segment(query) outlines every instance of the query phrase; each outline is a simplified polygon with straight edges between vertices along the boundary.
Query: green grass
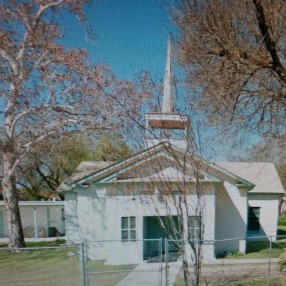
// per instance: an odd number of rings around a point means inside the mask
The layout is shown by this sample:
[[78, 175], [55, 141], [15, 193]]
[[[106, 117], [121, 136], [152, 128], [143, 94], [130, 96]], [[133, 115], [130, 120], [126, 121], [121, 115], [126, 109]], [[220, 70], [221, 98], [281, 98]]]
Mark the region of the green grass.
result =
[[[270, 241], [248, 241], [246, 247], [246, 253], [234, 252], [227, 252], [221, 255], [219, 258], [230, 259], [251, 259], [268, 258], [269, 256]], [[278, 258], [286, 249], [286, 239], [281, 239], [276, 241], [272, 242], [271, 247], [271, 252], [270, 254], [272, 258]]]
[[[57, 239], [52, 241], [47, 241], [31, 242], [26, 242], [26, 246], [29, 247], [42, 247], [57, 246], [61, 245], [65, 243], [65, 240], [63, 239]], [[8, 243], [0, 243], [0, 248], [4, 248], [8, 247]]]
[[[33, 286], [48, 286], [52, 285], [69, 286], [80, 286], [80, 270], [79, 257], [75, 246], [50, 249], [42, 249], [32, 250], [28, 249], [24, 250], [10, 250], [0, 249], [0, 286], [13, 285], [22, 286], [26, 285]], [[90, 285], [109, 286], [114, 286], [124, 278], [130, 272], [122, 272], [122, 270], [132, 270], [137, 265], [105, 265], [103, 261], [88, 261], [89, 272], [99, 272], [118, 271], [118, 273], [105, 273], [93, 275], [90, 276]], [[45, 246], [54, 246], [51, 242], [47, 243], [45, 242]], [[33, 242], [33, 246], [40, 247], [38, 243], [35, 245]]]
[[282, 215], [279, 217], [278, 224], [280, 226], [286, 226], [286, 215]]

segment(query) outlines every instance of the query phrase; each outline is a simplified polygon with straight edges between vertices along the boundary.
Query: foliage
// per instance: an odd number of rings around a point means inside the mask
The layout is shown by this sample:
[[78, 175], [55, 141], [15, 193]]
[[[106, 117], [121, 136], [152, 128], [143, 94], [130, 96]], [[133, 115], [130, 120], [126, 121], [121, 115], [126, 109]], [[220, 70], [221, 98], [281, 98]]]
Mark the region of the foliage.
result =
[[278, 224], [280, 226], [286, 226], [286, 215], [282, 215], [279, 217]]
[[286, 251], [284, 251], [279, 257], [279, 263], [280, 271], [285, 273], [286, 271]]
[[181, 0], [179, 5], [173, 9], [173, 18], [178, 28], [178, 56], [180, 64], [185, 68], [188, 86], [193, 87], [193, 91], [195, 107], [205, 111], [209, 116], [211, 124], [224, 126], [228, 131], [232, 126], [235, 130], [242, 128], [268, 135], [278, 135], [285, 134], [286, 108], [286, 74], [285, 63], [286, 47], [285, 43], [286, 37], [284, 32], [286, 27], [286, 2], [282, 0], [269, 1], [253, 0], [229, 0], [204, 0], [200, 1], [186, 0]]
[[116, 161], [130, 156], [131, 152], [127, 144], [119, 137], [112, 135], [102, 134], [97, 136], [97, 139], [83, 134], [75, 134], [63, 137], [59, 140], [53, 138], [42, 143], [33, 154], [19, 165], [17, 173], [18, 177], [17, 183], [21, 188], [18, 190], [20, 197], [30, 200], [36, 200], [54, 195], [57, 188], [64, 180], [70, 176], [82, 161]]
[[59, 44], [65, 28], [61, 23], [63, 14], [72, 14], [84, 24], [84, 7], [88, 0], [55, 0], [41, 1], [35, 0], [17, 1], [7, 0], [0, 3], [0, 97], [3, 108], [0, 114], [1, 123], [0, 132], [2, 136], [0, 143], [3, 178], [1, 184], [7, 212], [9, 237], [11, 246], [24, 247], [24, 239], [18, 203], [16, 183], [17, 175], [16, 171], [19, 165], [44, 142], [50, 138], [56, 138], [60, 141], [66, 134], [82, 131], [113, 129], [123, 127], [126, 123], [126, 113], [130, 117], [137, 115], [139, 103], [143, 100], [144, 94], [136, 82], [132, 83], [125, 80], [118, 80], [109, 68], [103, 65], [93, 65], [89, 62], [87, 52], [81, 49], [68, 49]]
[[113, 135], [107, 134], [103, 134], [97, 139], [95, 143], [96, 147], [94, 155], [94, 160], [97, 161], [117, 161], [128, 157], [132, 154], [130, 149], [126, 143], [119, 137]]
[[19, 164], [17, 172], [17, 183], [21, 188], [17, 191], [20, 193], [20, 197], [24, 197], [26, 199], [31, 199], [35, 200], [48, 197], [54, 192], [63, 180], [70, 176], [79, 164], [83, 161], [92, 159], [91, 142], [85, 135], [72, 135], [70, 136], [66, 136], [58, 140], [54, 138], [51, 138], [41, 143], [37, 149]]

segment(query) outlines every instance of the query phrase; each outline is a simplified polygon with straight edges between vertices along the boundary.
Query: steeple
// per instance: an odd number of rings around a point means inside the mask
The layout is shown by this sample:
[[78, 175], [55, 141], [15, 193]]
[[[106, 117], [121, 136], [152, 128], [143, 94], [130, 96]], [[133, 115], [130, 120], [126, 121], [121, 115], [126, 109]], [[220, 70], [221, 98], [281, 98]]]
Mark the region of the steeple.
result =
[[169, 37], [168, 42], [165, 73], [164, 80], [164, 86], [162, 104], [162, 108], [161, 112], [157, 113], [148, 113], [145, 115], [146, 119], [146, 140], [147, 148], [157, 144], [161, 142], [168, 142], [181, 148], [186, 149], [188, 144], [187, 143], [187, 133], [189, 122], [188, 116], [180, 114], [175, 112], [174, 99], [174, 84], [172, 71], [171, 48], [171, 42]]
[[162, 109], [162, 113], [174, 113], [174, 86], [172, 70], [171, 51], [171, 44], [170, 37], [168, 37], [168, 45], [166, 59], [166, 64], [164, 80], [164, 89], [163, 96]]

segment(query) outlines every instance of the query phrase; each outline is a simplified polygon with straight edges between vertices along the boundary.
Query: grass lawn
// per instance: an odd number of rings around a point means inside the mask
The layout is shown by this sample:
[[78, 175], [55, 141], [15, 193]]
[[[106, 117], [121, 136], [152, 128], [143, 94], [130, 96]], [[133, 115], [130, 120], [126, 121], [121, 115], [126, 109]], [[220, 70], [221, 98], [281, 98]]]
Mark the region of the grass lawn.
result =
[[91, 274], [89, 277], [89, 286], [114, 286], [118, 283], [130, 273], [137, 265], [104, 265], [104, 261], [89, 261], [88, 264], [89, 268], [89, 272], [100, 272], [102, 273]]
[[[66, 247], [51, 249], [46, 248], [33, 250], [29, 249], [18, 251], [12, 251], [0, 248], [0, 286], [5, 286], [9, 285], [18, 286], [58, 286], [80, 286], [80, 272], [79, 257], [75, 246], [70, 247]], [[90, 286], [96, 285], [101, 286], [114, 286], [124, 278], [130, 272], [122, 272], [121, 270], [130, 270], [134, 269], [136, 265], [118, 265], [114, 266], [104, 265], [104, 261], [89, 261], [89, 272], [121, 271], [117, 273], [110, 273], [91, 275], [90, 278]], [[45, 242], [43, 243], [27, 243], [27, 247], [40, 247], [44, 245], [51, 247], [60, 242]]]
[[[249, 265], [250, 269], [249, 275], [246, 274], [241, 276], [241, 271], [239, 267], [235, 270], [230, 270], [229, 272], [223, 271], [224, 274], [222, 278], [217, 273], [222, 270], [218, 268], [218, 272], [214, 271], [209, 273], [212, 275], [206, 275], [207, 278], [201, 280], [200, 286], [209, 286], [213, 285], [220, 286], [266, 286], [266, 278], [256, 278], [259, 277], [263, 277], [266, 272], [267, 264], [264, 272], [260, 270], [260, 276], [255, 274], [259, 272], [257, 272], [257, 265], [253, 265], [255, 270], [251, 271], [251, 265]], [[225, 259], [223, 263], [227, 266], [227, 259], [238, 259], [238, 265], [239, 263], [239, 259], [250, 259], [269, 258], [269, 249], [270, 241], [247, 241], [246, 254], [235, 252], [226, 254], [223, 258]], [[271, 251], [271, 258], [277, 258], [286, 251], [286, 226], [279, 226], [277, 234], [280, 236], [277, 241], [272, 242]], [[269, 285], [272, 286], [286, 286], [286, 277], [280, 277], [281, 273], [277, 272], [273, 273]], [[183, 278], [182, 271], [178, 276], [175, 282], [174, 286], [185, 286]], [[257, 277], [250, 278], [254, 275]], [[205, 274], [203, 272], [203, 277]]]
[[[269, 256], [270, 241], [248, 241], [246, 247], [246, 254], [237, 252], [227, 253], [222, 257], [220, 258], [229, 259], [251, 259], [268, 258]], [[286, 251], [286, 237], [284, 238], [283, 236], [283, 239], [279, 239], [276, 241], [272, 242], [271, 249], [271, 258], [278, 258], [282, 253]]]

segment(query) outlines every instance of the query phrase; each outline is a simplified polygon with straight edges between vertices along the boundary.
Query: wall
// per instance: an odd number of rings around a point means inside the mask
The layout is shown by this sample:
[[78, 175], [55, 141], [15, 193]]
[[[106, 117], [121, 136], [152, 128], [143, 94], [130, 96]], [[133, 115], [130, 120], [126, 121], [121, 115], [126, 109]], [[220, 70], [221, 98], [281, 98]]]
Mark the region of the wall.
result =
[[66, 238], [68, 241], [75, 242], [79, 242], [80, 240], [79, 228], [78, 223], [78, 218], [77, 197], [77, 193], [68, 192], [66, 193], [65, 194], [65, 224]]
[[277, 226], [279, 210], [279, 203], [281, 196], [280, 194], [266, 194], [252, 193], [248, 193], [248, 205], [252, 207], [260, 207], [260, 231], [248, 231], [247, 234], [248, 237], [257, 236], [276, 236], [277, 232]]
[[[138, 263], [142, 261], [143, 253], [143, 216], [155, 216], [178, 215], [172, 199], [167, 202], [160, 200], [160, 196], [152, 195], [136, 195], [124, 192], [124, 186], [105, 184], [106, 188], [101, 188], [91, 185], [88, 189], [82, 188], [77, 188], [77, 201], [75, 198], [76, 194], [72, 195], [66, 196], [66, 206], [67, 220], [75, 222], [73, 223], [67, 221], [66, 228], [66, 237], [73, 240], [77, 239], [90, 241], [89, 246], [89, 254], [91, 259], [105, 259], [107, 264]], [[202, 202], [204, 211], [204, 238], [214, 240], [214, 224], [215, 200], [214, 187], [207, 185], [204, 190], [204, 194]], [[135, 216], [136, 220], [137, 242], [121, 242], [121, 217]], [[197, 204], [197, 195], [192, 191], [187, 197], [188, 203], [188, 211], [189, 215], [195, 215], [195, 211]], [[214, 257], [213, 245], [209, 245], [205, 247], [205, 254], [209, 257]], [[76, 230], [76, 225], [79, 225], [78, 239], [75, 234]], [[77, 209], [78, 215], [76, 219], [72, 213]], [[140, 185], [138, 185], [136, 191], [140, 194]], [[113, 242], [103, 242], [109, 240], [115, 240]], [[99, 243], [91, 243], [94, 241], [102, 241]], [[125, 255], [131, 253], [133, 255]]]
[[215, 231], [215, 240], [223, 240], [237, 238], [237, 240], [217, 242], [215, 244], [215, 254], [218, 256], [225, 254], [227, 252], [237, 251], [241, 252], [245, 252], [245, 241], [247, 221], [247, 190], [243, 189], [239, 189], [235, 186], [225, 182], [224, 184], [217, 188], [216, 195], [216, 205], [215, 212], [216, 210]]

